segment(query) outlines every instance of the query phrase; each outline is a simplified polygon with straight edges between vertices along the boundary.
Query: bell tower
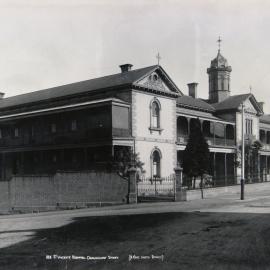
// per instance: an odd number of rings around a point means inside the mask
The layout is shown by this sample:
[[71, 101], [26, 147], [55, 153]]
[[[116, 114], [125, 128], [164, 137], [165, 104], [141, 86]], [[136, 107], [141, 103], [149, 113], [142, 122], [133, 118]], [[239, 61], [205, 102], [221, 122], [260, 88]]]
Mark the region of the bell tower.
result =
[[207, 72], [209, 77], [209, 100], [211, 103], [215, 103], [223, 101], [225, 99], [230, 96], [230, 74], [232, 70], [231, 66], [229, 66], [227, 60], [221, 55], [220, 50], [220, 45], [221, 41], [220, 36], [218, 40], [219, 46], [218, 53], [216, 57], [211, 62], [211, 64], [209, 68], [207, 68]]

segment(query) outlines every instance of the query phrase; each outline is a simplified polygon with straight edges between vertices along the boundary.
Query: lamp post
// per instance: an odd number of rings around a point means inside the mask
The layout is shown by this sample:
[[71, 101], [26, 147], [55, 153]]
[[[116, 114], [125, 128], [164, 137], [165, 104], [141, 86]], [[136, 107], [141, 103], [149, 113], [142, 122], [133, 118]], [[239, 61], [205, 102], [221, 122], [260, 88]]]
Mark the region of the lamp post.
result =
[[245, 135], [244, 137], [245, 123], [244, 106], [243, 102], [241, 107], [242, 109], [242, 145], [241, 162], [241, 195], [240, 199], [243, 200], [244, 200], [244, 195], [245, 173]]

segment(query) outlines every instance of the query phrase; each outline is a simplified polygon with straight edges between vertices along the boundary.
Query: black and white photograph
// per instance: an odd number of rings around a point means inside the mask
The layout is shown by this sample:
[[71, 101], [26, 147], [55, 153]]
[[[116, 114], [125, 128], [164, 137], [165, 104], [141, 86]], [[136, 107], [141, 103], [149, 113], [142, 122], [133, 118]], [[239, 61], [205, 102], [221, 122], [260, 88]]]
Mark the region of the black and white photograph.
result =
[[270, 1], [263, 0], [0, 0], [0, 270], [172, 270], [270, 270]]

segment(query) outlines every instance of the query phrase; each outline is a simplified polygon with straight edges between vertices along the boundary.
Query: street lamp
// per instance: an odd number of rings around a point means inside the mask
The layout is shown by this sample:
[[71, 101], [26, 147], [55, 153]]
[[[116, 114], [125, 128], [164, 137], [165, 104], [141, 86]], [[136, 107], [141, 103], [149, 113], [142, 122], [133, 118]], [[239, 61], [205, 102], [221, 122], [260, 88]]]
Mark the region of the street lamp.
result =
[[243, 102], [241, 106], [242, 110], [242, 145], [241, 162], [241, 195], [241, 200], [244, 200], [244, 195], [245, 173], [245, 135], [244, 137], [245, 123], [244, 106]]

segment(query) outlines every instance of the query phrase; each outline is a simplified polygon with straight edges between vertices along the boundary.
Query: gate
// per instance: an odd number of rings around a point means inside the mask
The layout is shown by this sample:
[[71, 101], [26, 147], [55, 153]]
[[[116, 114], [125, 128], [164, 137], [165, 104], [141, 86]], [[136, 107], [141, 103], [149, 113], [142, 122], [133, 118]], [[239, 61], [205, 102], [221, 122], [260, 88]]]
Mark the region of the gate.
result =
[[175, 201], [175, 175], [171, 175], [171, 176], [159, 178], [153, 177], [155, 178], [146, 178], [140, 179], [140, 180], [137, 184], [137, 201], [139, 202], [168, 201]]

